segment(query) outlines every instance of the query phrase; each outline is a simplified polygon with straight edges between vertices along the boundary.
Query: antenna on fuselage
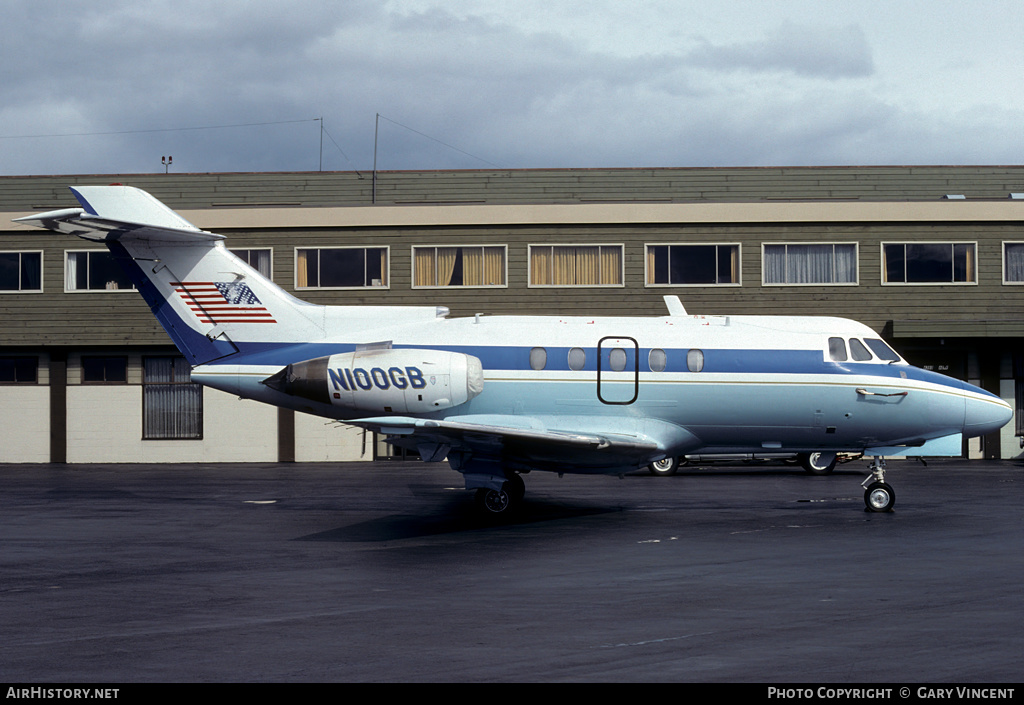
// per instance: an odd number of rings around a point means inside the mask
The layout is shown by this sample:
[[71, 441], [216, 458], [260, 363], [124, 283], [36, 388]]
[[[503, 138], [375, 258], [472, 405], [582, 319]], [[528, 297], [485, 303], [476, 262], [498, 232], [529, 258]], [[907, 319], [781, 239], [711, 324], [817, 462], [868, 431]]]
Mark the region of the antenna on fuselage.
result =
[[664, 295], [663, 298], [669, 311], [669, 315], [673, 317], [682, 316], [686, 316], [688, 315], [682, 303], [677, 295]]

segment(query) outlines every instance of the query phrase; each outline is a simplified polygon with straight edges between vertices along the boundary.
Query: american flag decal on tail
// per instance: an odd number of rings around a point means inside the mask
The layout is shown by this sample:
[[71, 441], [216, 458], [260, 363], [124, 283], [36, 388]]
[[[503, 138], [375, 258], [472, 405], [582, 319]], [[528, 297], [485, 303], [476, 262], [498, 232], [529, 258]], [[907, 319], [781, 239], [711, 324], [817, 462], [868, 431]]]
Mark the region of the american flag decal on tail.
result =
[[275, 323], [276, 321], [252, 290], [244, 282], [171, 282], [177, 294], [193, 312], [201, 322], [215, 324], [244, 322], [249, 323]]

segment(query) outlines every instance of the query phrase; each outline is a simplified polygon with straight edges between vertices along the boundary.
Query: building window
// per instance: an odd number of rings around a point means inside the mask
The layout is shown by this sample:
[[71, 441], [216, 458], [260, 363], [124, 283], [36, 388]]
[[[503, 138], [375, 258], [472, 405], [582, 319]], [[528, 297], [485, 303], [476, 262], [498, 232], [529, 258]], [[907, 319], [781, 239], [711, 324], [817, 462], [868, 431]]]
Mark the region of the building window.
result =
[[529, 247], [530, 257], [530, 286], [621, 286], [623, 282], [623, 245], [564, 246], [532, 245]]
[[1003, 242], [1003, 284], [1024, 284], [1024, 242]]
[[82, 384], [106, 384], [127, 383], [127, 358], [123, 356], [83, 356], [81, 360]]
[[854, 242], [839, 244], [764, 244], [763, 249], [763, 284], [768, 285], [849, 285], [858, 283], [857, 246]]
[[183, 357], [148, 357], [143, 360], [143, 440], [201, 439], [203, 425], [202, 386], [191, 382], [189, 365]]
[[42, 252], [0, 252], [0, 292], [7, 291], [42, 291]]
[[708, 245], [666, 245], [647, 245], [647, 285], [689, 286], [710, 285], [740, 285], [740, 246], [736, 244]]
[[133, 290], [134, 286], [110, 252], [106, 251], [68, 251], [66, 255], [65, 280], [65, 291], [104, 290]]
[[882, 270], [884, 283], [927, 284], [976, 284], [976, 243], [882, 243], [883, 263]]
[[37, 380], [38, 357], [0, 357], [0, 384], [35, 384]]
[[413, 287], [484, 287], [505, 285], [506, 257], [506, 248], [502, 246], [474, 247], [413, 247]]
[[231, 253], [237, 256], [262, 275], [268, 279], [272, 279], [272, 249], [268, 248], [262, 249], [230, 249]]
[[353, 288], [388, 287], [388, 248], [379, 248], [314, 248], [296, 250], [296, 288]]

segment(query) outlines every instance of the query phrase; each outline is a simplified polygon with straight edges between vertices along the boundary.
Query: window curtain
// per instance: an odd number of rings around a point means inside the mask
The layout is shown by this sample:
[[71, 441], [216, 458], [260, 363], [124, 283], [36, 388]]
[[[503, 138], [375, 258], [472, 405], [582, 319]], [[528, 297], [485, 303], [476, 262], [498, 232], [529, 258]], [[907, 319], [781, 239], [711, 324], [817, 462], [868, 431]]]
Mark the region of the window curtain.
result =
[[601, 247], [601, 273], [600, 280], [594, 283], [608, 285], [622, 283], [622, 252], [620, 247], [616, 246]]
[[575, 247], [552, 247], [552, 279], [551, 284], [564, 286], [577, 284]]
[[257, 249], [255, 250], [250, 250], [250, 257], [249, 264], [262, 275], [270, 280], [271, 276], [271, 250]]
[[78, 290], [79, 286], [77, 271], [77, 265], [78, 257], [85, 253], [73, 252], [68, 252], [66, 260], [65, 286], [68, 291]]
[[578, 285], [596, 285], [601, 283], [601, 252], [598, 246], [582, 246], [568, 249], [575, 249], [575, 269], [576, 279], [574, 283]]
[[414, 256], [414, 273], [416, 286], [436, 286], [435, 269], [435, 248], [416, 248]]
[[191, 383], [188, 362], [183, 358], [158, 357], [144, 359], [144, 381], [143, 388], [144, 410], [143, 418], [144, 424], [143, 439], [193, 439], [202, 437], [202, 386]]
[[1024, 282], [1024, 243], [1008, 243], [1004, 246], [1005, 272], [1005, 279], [1009, 282]]
[[436, 283], [440, 286], [450, 286], [455, 265], [458, 252], [458, 248], [436, 248]]
[[548, 246], [534, 246], [530, 248], [530, 281], [531, 285], [551, 285], [553, 282], [551, 274], [552, 268], [552, 248]]
[[307, 250], [303, 249], [299, 249], [296, 253], [296, 277], [297, 279], [296, 286], [301, 288], [310, 286], [309, 279]]
[[775, 284], [813, 284], [854, 283], [856, 279], [856, 246], [852, 244], [820, 244], [816, 245], [766, 245], [764, 249], [764, 283]]
[[467, 286], [480, 286], [486, 283], [484, 280], [484, 260], [482, 247], [468, 247], [462, 249], [462, 285]]
[[483, 249], [483, 279], [481, 283], [485, 285], [496, 285], [500, 286], [505, 284], [505, 267], [504, 248], [500, 247], [487, 247]]

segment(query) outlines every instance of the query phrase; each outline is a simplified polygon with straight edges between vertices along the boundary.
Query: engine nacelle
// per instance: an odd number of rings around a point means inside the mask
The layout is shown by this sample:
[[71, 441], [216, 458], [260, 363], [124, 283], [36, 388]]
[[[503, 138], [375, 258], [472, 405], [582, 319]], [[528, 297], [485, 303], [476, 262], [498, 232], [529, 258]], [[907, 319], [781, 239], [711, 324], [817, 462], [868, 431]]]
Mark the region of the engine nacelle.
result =
[[478, 358], [461, 353], [420, 349], [371, 349], [318, 358], [289, 365], [263, 382], [267, 386], [280, 392], [347, 409], [371, 412], [397, 413], [422, 413], [450, 408], [467, 402], [482, 391], [483, 383], [482, 365]]

